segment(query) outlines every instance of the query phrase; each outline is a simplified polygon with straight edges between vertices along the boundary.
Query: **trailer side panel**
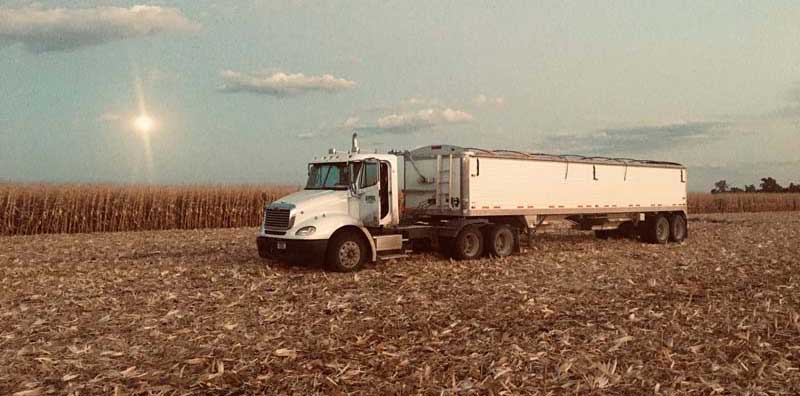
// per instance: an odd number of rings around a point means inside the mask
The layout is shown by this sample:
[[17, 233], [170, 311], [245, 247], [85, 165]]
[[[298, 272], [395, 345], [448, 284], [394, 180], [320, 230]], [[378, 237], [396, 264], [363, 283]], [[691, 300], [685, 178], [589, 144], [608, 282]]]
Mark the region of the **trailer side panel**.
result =
[[595, 164], [583, 162], [553, 161], [483, 157], [474, 157], [469, 160], [468, 196], [464, 196], [467, 215], [559, 213], [563, 214], [666, 211], [686, 210], [686, 170], [678, 167], [644, 166], [633, 166], [622, 164]]

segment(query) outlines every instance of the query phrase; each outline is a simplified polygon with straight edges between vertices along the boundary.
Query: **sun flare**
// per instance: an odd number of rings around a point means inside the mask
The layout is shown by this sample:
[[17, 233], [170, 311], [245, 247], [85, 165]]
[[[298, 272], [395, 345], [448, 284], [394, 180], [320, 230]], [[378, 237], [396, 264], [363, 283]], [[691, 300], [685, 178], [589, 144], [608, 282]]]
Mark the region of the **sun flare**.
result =
[[147, 133], [151, 132], [154, 128], [155, 124], [155, 120], [151, 117], [146, 114], [142, 114], [134, 119], [133, 124], [136, 130], [142, 133]]

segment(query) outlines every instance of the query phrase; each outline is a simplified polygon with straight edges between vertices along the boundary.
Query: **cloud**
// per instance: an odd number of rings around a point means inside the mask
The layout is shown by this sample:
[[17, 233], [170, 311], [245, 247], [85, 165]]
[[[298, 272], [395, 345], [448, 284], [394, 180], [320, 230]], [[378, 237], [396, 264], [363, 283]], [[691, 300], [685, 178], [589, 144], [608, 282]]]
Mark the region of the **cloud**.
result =
[[421, 130], [449, 124], [460, 124], [472, 122], [475, 118], [471, 114], [461, 110], [456, 110], [448, 108], [442, 110], [438, 109], [425, 109], [412, 113], [392, 114], [377, 118], [376, 125], [358, 129], [366, 132], [381, 133], [394, 133], [398, 134], [415, 132]]
[[658, 126], [646, 126], [627, 128], [605, 129], [586, 134], [576, 134], [547, 137], [543, 143], [548, 150], [553, 149], [563, 152], [574, 152], [584, 154], [605, 154], [640, 153], [687, 145], [703, 143], [714, 139], [727, 132], [728, 123], [716, 122], [691, 122]]
[[313, 132], [308, 132], [300, 133], [295, 136], [299, 139], [303, 140], [307, 140], [314, 139], [325, 135], [323, 134], [318, 131], [311, 131]]
[[282, 72], [260, 73], [250, 75], [230, 70], [226, 70], [221, 73], [225, 85], [220, 89], [224, 92], [246, 92], [267, 95], [281, 98], [300, 95], [313, 92], [335, 93], [351, 89], [357, 84], [353, 81], [338, 78], [328, 74], [320, 76], [307, 76], [301, 73], [287, 74]]
[[488, 106], [503, 107], [505, 104], [505, 98], [501, 97], [490, 97], [483, 94], [479, 94], [473, 99], [473, 103], [478, 106]]
[[349, 116], [343, 122], [330, 126], [322, 125], [314, 130], [295, 135], [298, 139], [305, 140], [330, 137], [339, 134], [348, 133], [358, 128], [360, 118], [356, 116]]
[[359, 117], [351, 116], [346, 119], [342, 125], [345, 128], [352, 128], [356, 126], [360, 120], [360, 118]]
[[16, 9], [0, 7], [0, 41], [20, 43], [31, 52], [40, 53], [55, 51], [70, 51], [83, 47], [99, 45], [107, 42], [173, 32], [190, 32], [199, 30], [200, 25], [184, 17], [179, 10], [173, 8], [143, 5], [137, 5], [129, 8], [115, 7], [75, 8], [52, 8], [30, 7]]
[[400, 105], [404, 107], [426, 106], [428, 107], [433, 106], [437, 106], [441, 104], [440, 100], [436, 98], [431, 98], [418, 96], [414, 96], [401, 100]]
[[786, 118], [793, 119], [800, 116], [800, 83], [796, 82], [787, 90], [785, 97], [788, 103], [778, 109], [767, 115], [768, 118]]

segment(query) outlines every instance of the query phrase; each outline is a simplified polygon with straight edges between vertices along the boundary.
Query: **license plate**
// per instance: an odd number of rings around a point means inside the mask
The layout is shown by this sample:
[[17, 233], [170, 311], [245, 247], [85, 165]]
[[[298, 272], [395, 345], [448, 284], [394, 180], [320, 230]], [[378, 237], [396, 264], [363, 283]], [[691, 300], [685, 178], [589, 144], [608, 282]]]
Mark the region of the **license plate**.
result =
[[276, 248], [280, 250], [285, 250], [286, 248], [286, 242], [284, 241], [277, 241], [276, 244]]

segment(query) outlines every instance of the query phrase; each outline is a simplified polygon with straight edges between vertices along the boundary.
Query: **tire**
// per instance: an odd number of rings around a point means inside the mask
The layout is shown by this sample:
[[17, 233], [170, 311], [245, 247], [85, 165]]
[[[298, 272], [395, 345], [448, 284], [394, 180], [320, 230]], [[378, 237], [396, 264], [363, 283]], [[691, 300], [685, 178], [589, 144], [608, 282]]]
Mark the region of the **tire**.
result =
[[643, 240], [650, 243], [665, 244], [668, 242], [670, 234], [670, 224], [668, 219], [662, 214], [658, 214], [647, 219], [644, 225], [642, 234]]
[[360, 270], [365, 262], [369, 251], [367, 246], [362, 236], [350, 231], [337, 232], [330, 241], [326, 254], [326, 263], [328, 268], [334, 271], [341, 272], [351, 272]]
[[266, 239], [260, 238], [256, 239], [257, 244], [257, 248], [259, 257], [263, 259], [271, 259], [274, 257], [273, 256], [270, 251], [269, 247], [269, 243]]
[[259, 246], [258, 249], [258, 253], [260, 258], [265, 259], [272, 259], [272, 255], [270, 253], [267, 248]]
[[604, 240], [609, 239], [610, 235], [609, 230], [595, 230], [594, 233], [595, 237], [599, 239], [603, 239]]
[[669, 221], [670, 225], [670, 230], [669, 241], [676, 242], [681, 242], [686, 239], [687, 235], [687, 225], [685, 217], [681, 214], [675, 214], [671, 216]]
[[454, 241], [452, 254], [454, 259], [461, 260], [470, 260], [479, 258], [483, 254], [484, 248], [484, 243], [483, 236], [478, 227], [472, 226], [466, 226], [458, 235]]
[[507, 225], [501, 224], [492, 226], [488, 229], [485, 240], [489, 254], [494, 257], [506, 257], [512, 255], [516, 248], [516, 240], [513, 230]]

